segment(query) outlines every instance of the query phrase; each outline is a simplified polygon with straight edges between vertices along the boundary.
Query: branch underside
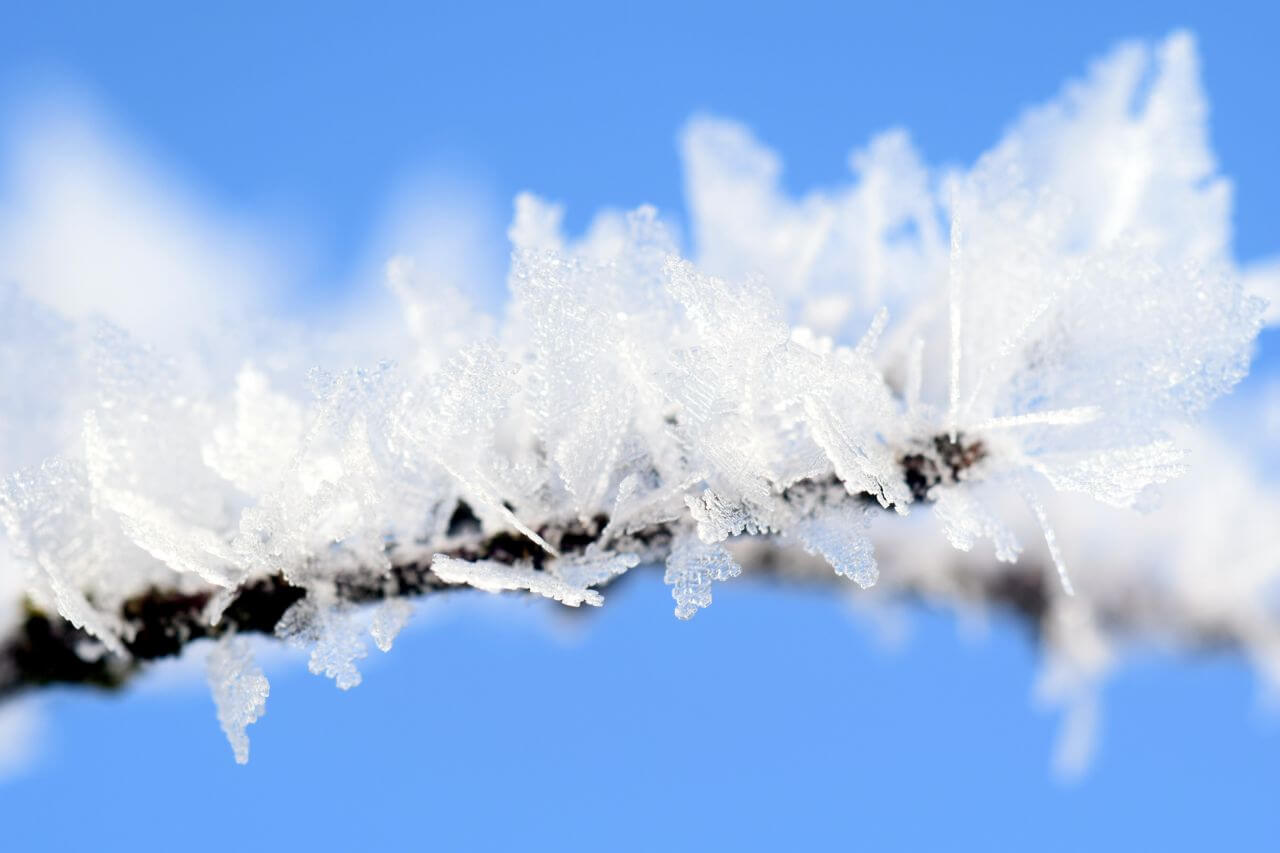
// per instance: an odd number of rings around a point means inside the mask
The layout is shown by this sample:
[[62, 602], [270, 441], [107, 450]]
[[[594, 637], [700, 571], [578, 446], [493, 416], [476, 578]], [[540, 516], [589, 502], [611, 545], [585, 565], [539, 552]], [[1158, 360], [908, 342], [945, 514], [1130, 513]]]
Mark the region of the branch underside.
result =
[[[136, 632], [123, 641], [130, 659], [100, 650], [98, 640], [59, 616], [30, 609], [15, 635], [0, 648], [0, 700], [37, 687], [65, 684], [114, 689], [123, 686], [149, 662], [181, 654], [188, 644], [204, 638], [215, 639], [229, 633], [272, 635], [286, 610], [306, 595], [306, 589], [290, 584], [281, 573], [251, 581], [240, 588], [216, 625], [209, 624], [205, 613], [216, 591], [185, 593], [153, 588], [128, 600], [121, 610], [125, 620]], [[335, 584], [338, 601], [352, 605], [369, 604], [392, 598], [412, 598], [470, 588], [464, 584], [448, 584], [431, 572], [429, 562], [417, 561], [394, 565], [385, 578], [356, 574], [340, 577]], [[1008, 609], [1038, 635], [1053, 590], [1039, 571], [1020, 569], [990, 576], [971, 592], [974, 600]], [[851, 582], [828, 571], [822, 573], [794, 571], [780, 548], [762, 548], [751, 563], [743, 565], [746, 576], [795, 584], [847, 587]], [[458, 548], [437, 552], [467, 559], [485, 559], [508, 563], [534, 556], [530, 550], [509, 548], [514, 537], [502, 534]], [[653, 527], [646, 534], [658, 548], [671, 532]], [[630, 571], [661, 569], [661, 561], [648, 561]], [[893, 592], [908, 598], [924, 591], [903, 587]], [[85, 656], [86, 648], [101, 652]]]
[[[209, 623], [208, 610], [219, 589], [189, 592], [153, 588], [125, 601], [120, 615], [133, 634], [121, 639], [129, 658], [105, 651], [93, 636], [57, 615], [49, 615], [29, 605], [27, 614], [15, 634], [0, 645], [0, 700], [37, 687], [61, 684], [117, 689], [141, 671], [147, 662], [177, 655], [191, 642], [230, 634], [273, 634], [285, 611], [307, 595], [305, 588], [291, 584], [281, 572], [242, 584], [215, 624]], [[412, 598], [469, 587], [444, 581], [430, 570], [431, 554], [509, 564], [525, 563], [540, 571], [548, 555], [532, 540], [509, 530], [485, 535], [469, 505], [460, 501], [449, 524], [447, 545], [397, 560], [397, 548], [390, 548], [391, 569], [385, 573], [351, 571], [333, 579], [334, 600], [345, 605], [362, 605], [395, 598]], [[952, 598], [1009, 612], [1039, 637], [1058, 590], [1042, 566], [1001, 564], [998, 569], [956, 574]], [[980, 441], [967, 445], [939, 436], [924, 453], [902, 456], [900, 463], [914, 502], [927, 501], [930, 490], [941, 482], [955, 482], [985, 455]], [[829, 571], [806, 570], [791, 556], [762, 539], [744, 564], [747, 575], [790, 583], [833, 586], [851, 583]], [[600, 514], [586, 523], [578, 520], [543, 526], [536, 532], [566, 556], [580, 554], [593, 544], [600, 545], [609, 519]], [[626, 539], [646, 556], [639, 569], [660, 566], [680, 523], [667, 522], [611, 538], [610, 544]], [[886, 577], [891, 597], [928, 600], [935, 592], [917, 579]], [[1232, 631], [1201, 625], [1192, 632], [1197, 647], [1238, 647]], [[1137, 627], [1128, 612], [1117, 610], [1099, 615], [1105, 626], [1120, 629]], [[847, 498], [873, 505], [875, 498], [864, 493]]]

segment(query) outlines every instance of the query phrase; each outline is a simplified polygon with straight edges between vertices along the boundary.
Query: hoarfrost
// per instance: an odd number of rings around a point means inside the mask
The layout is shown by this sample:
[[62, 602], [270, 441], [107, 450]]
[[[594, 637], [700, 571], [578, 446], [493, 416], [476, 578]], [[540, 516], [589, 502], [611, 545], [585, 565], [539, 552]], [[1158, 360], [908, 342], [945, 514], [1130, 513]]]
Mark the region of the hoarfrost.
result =
[[232, 748], [237, 763], [246, 764], [249, 756], [249, 741], [246, 731], [247, 726], [257, 721], [264, 713], [269, 690], [268, 680], [256, 663], [248, 640], [229, 633], [210, 649], [207, 661], [207, 675], [217, 710], [219, 722]]
[[612, 553], [602, 550], [597, 543], [591, 543], [582, 554], [558, 558], [550, 563], [547, 570], [569, 586], [573, 588], [583, 589], [605, 583], [634, 567], [640, 562], [639, 556], [633, 553]]
[[741, 575], [741, 568], [721, 545], [705, 543], [690, 535], [685, 535], [673, 543], [670, 554], [667, 558], [663, 582], [672, 587], [672, 596], [676, 602], [675, 615], [682, 620], [691, 619], [699, 609], [709, 606], [712, 600], [711, 589], [712, 581], [724, 581]]
[[202, 458], [207, 465], [247, 494], [259, 496], [262, 489], [274, 486], [284, 476], [289, 462], [297, 451], [303, 435], [303, 412], [300, 406], [287, 396], [271, 391], [268, 375], [246, 364], [237, 375], [234, 403], [234, 420], [214, 426], [210, 440], [202, 445]]
[[873, 545], [866, 531], [871, 519], [867, 508], [843, 505], [838, 507], [825, 507], [812, 516], [800, 520], [793, 525], [794, 536], [810, 554], [820, 554], [838, 574], [856, 582], [862, 588], [873, 586], [879, 575]]
[[311, 673], [332, 678], [339, 689], [346, 690], [361, 684], [362, 678], [355, 662], [368, 656], [368, 650], [350, 607], [342, 604], [324, 603], [312, 597], [306, 597], [293, 604], [282, 616], [275, 629], [276, 635], [300, 649], [310, 649], [308, 668]]
[[[1156, 45], [1125, 44], [1044, 106], [1028, 111], [972, 168], [943, 172], [926, 167], [904, 130], [888, 130], [851, 155], [849, 184], [791, 200], [780, 187], [780, 159], [733, 122], [700, 116], [681, 135], [696, 257], [683, 258], [672, 230], [654, 208], [601, 213], [578, 241], [561, 234], [562, 208], [525, 194], [516, 199], [508, 313], [501, 323], [472, 308], [448, 277], [402, 256], [386, 268], [400, 331], [371, 322], [266, 348], [225, 327], [271, 323], [206, 306], [217, 327], [178, 317], [192, 349], [160, 353], [148, 340], [183, 338], [109, 309], [121, 327], [42, 305], [40, 280], [0, 289], [0, 520], [21, 581], [11, 596], [68, 619], [120, 658], [137, 627], [121, 616], [126, 601], [151, 589], [207, 596], [203, 617], [218, 625], [247, 584], [273, 578], [306, 591], [275, 629], [310, 652], [309, 667], [350, 688], [367, 649], [362, 623], [340, 590], [358, 588], [367, 600], [397, 593], [395, 572], [426, 562], [440, 582], [599, 606], [599, 587], [640, 564], [662, 562], [681, 619], [710, 604], [712, 585], [742, 572], [724, 545], [743, 535], [797, 543], [864, 587], [878, 578], [867, 509], [930, 504], [943, 535], [927, 542], [910, 518], [876, 525], [889, 583], [963, 601], [956, 575], [980, 564], [979, 539], [991, 539], [998, 562], [1016, 561], [1022, 549], [1055, 566], [1068, 592], [1067, 559], [1083, 570], [1069, 623], [1104, 638], [1096, 615], [1138, 589], [1158, 591], [1166, 617], [1227, 625], [1275, 672], [1276, 614], [1265, 603], [1280, 571], [1269, 532], [1274, 488], [1224, 474], [1230, 457], [1193, 420], [1244, 376], [1264, 305], [1248, 291], [1275, 294], [1275, 261], [1241, 272], [1230, 252], [1230, 187], [1213, 164], [1193, 42], [1181, 32]], [[1123, 556], [1125, 536], [1092, 551], [1091, 532], [1111, 523], [1061, 496], [1080, 492], [1111, 508], [1143, 507], [1159, 485], [1194, 525], [1251, 518], [1239, 542], [1174, 525]], [[240, 640], [225, 640], [210, 657], [221, 717], [238, 757], [248, 753], [242, 730], [259, 713], [257, 672]], [[408, 604], [392, 599], [374, 609], [368, 633], [385, 652], [409, 616]], [[1196, 471], [1234, 516], [1175, 479], [1195, 463], [1186, 446], [1208, 447], [1215, 462]], [[329, 364], [357, 337], [359, 354], [399, 359], [343, 370]], [[1089, 681], [1108, 656], [1078, 649]], [[1046, 639], [1069, 658], [1074, 628]], [[1084, 690], [1055, 691], [1085, 710]], [[263, 337], [295, 340], [286, 328], [267, 328]]]
[[969, 552], [979, 538], [991, 539], [997, 559], [1003, 562], [1015, 562], [1022, 549], [1012, 531], [1002, 523], [972, 495], [963, 490], [955, 488], [939, 489], [933, 505], [933, 510], [943, 527], [944, 533], [952, 546], [961, 551]]
[[699, 496], [686, 496], [685, 501], [691, 516], [697, 523], [698, 536], [705, 543], [712, 544], [743, 533], [757, 534], [768, 528], [761, 524], [750, 508], [745, 503], [729, 504], [708, 488]]
[[1131, 508], [1140, 493], [1149, 486], [1166, 482], [1185, 473], [1186, 467], [1184, 462], [1185, 452], [1166, 440], [1139, 447], [1104, 451], [1092, 456], [1076, 456], [1061, 463], [1050, 457], [1040, 457], [1035, 466], [1058, 490], [1086, 492], [1103, 503], [1122, 508]]
[[464, 584], [489, 592], [525, 590], [575, 608], [584, 603], [600, 607], [604, 598], [596, 591], [573, 585], [550, 573], [536, 570], [530, 565], [509, 565], [488, 560], [470, 562], [438, 554], [432, 558], [432, 571], [445, 583]]
[[0, 510], [14, 554], [28, 568], [27, 594], [38, 604], [54, 610], [74, 625], [84, 629], [117, 654], [128, 657], [120, 638], [124, 631], [123, 623], [112, 611], [92, 605], [86, 593], [101, 588], [103, 578], [94, 550], [94, 527], [87, 480], [82, 467], [58, 458], [48, 460], [36, 471], [19, 472], [9, 477], [0, 496]]
[[390, 599], [378, 605], [374, 611], [370, 627], [370, 633], [380, 651], [385, 653], [391, 650], [394, 640], [408, 622], [413, 612], [413, 605], [405, 599]]

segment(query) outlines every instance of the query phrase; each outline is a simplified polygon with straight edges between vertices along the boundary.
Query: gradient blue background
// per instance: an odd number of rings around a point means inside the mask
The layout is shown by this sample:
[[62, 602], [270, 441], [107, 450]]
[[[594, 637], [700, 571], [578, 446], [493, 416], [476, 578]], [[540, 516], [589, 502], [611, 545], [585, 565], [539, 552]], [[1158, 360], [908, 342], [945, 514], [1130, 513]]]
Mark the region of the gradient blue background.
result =
[[[552, 630], [544, 607], [506, 601], [432, 608], [387, 657], [366, 662], [364, 685], [344, 695], [296, 662], [273, 667], [268, 715], [252, 729], [252, 763], [234, 766], [204, 688], [150, 686], [112, 698], [73, 692], [50, 696], [47, 754], [25, 775], [0, 785], [2, 849], [345, 849], [359, 846], [589, 849], [776, 848], [1275, 848], [1280, 842], [1280, 722], [1258, 710], [1256, 683], [1244, 662], [1228, 657], [1177, 659], [1153, 653], [1130, 664], [1105, 689], [1099, 757], [1081, 783], [1064, 786], [1048, 770], [1057, 719], [1030, 704], [1036, 653], [1019, 626], [997, 622], [985, 642], [966, 641], [949, 615], [915, 609], [908, 645], [886, 653], [838, 601], [809, 592], [727, 584], [693, 624], [676, 623], [666, 589], [653, 576], [616, 591], [603, 611]], [[682, 198], [674, 135], [688, 115], [703, 109], [743, 120], [783, 155], [793, 190], [842, 179], [847, 151], [887, 125], [907, 126], [929, 162], [969, 162], [1024, 106], [1044, 99], [1119, 39], [1189, 26], [1198, 34], [1212, 111], [1212, 138], [1224, 171], [1236, 180], [1236, 244], [1242, 260], [1280, 252], [1280, 122], [1275, 84], [1280, 78], [1280, 17], [1256, 4], [1077, 4], [1065, 10], [927, 3], [901, 10], [656, 3], [329, 10], [313, 4], [174, 12], [168, 5], [6, 5], [0, 30], [0, 118], [52, 83], [79, 85], [197, 191], [231, 214], [270, 211], [305, 235], [308, 280], [327, 294], [358, 265], [387, 199], [408, 175], [449, 170], [480, 186], [500, 211], [516, 191], [527, 188], [567, 203], [571, 230], [601, 206], [651, 202], [680, 217]]]

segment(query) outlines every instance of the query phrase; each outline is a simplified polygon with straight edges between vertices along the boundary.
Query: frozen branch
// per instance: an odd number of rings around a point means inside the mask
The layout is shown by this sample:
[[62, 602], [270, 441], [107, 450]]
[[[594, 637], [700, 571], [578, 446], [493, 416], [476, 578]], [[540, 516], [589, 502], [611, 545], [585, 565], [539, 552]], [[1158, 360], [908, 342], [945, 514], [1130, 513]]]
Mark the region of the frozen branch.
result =
[[[660, 565], [682, 620], [710, 605], [714, 586], [744, 573], [844, 585], [869, 601], [879, 594], [1014, 611], [1037, 632], [1046, 653], [1045, 691], [1076, 705], [1113, 660], [1113, 641], [1129, 632], [1191, 646], [1238, 645], [1280, 680], [1274, 525], [1280, 498], [1243, 451], [1196, 427], [1197, 418], [1245, 377], [1264, 313], [1230, 253], [1230, 187], [1213, 166], [1191, 37], [1178, 33], [1158, 45], [1126, 45], [1027, 118], [967, 170], [929, 170], [900, 130], [878, 136], [852, 157], [853, 182], [795, 200], [780, 188], [778, 159], [730, 121], [695, 119], [682, 135], [695, 254], [691, 257], [655, 209], [602, 213], [579, 240], [561, 234], [559, 207], [524, 194], [516, 199], [505, 316], [485, 317], [460, 292], [492, 286], [432, 260], [392, 259], [386, 281], [396, 302], [305, 331], [228, 303], [209, 257], [193, 260], [190, 318], [156, 317], [145, 291], [93, 303], [108, 319], [63, 316], [41, 301], [42, 280], [0, 289], [0, 466], [0, 604], [27, 602], [16, 623], [0, 607], [0, 697], [53, 683], [113, 686], [203, 637], [218, 640], [208, 666], [219, 717], [238, 761], [249, 756], [245, 730], [264, 710], [268, 683], [239, 634], [271, 634], [310, 650], [309, 668], [352, 688], [369, 638], [385, 651], [408, 616], [407, 600], [459, 587], [542, 596], [570, 607], [601, 604], [602, 590], [636, 567]], [[1124, 511], [1154, 507], [1160, 489], [1173, 494], [1174, 510], [1146, 521]], [[169, 265], [156, 278], [166, 294], [187, 279]], [[373, 606], [368, 636], [356, 612]]]
[[[193, 591], [151, 588], [124, 601], [118, 617], [126, 627], [123, 655], [104, 649], [91, 633], [31, 606], [15, 632], [0, 643], [0, 701], [39, 687], [62, 685], [115, 689], [125, 684], [152, 661], [179, 655], [194, 641], [250, 634], [275, 635], [285, 613], [308, 594], [277, 572], [243, 584], [224, 605], [216, 621], [209, 619], [217, 588]], [[448, 581], [432, 570], [433, 557], [527, 567], [534, 572], [545, 573], [549, 554], [532, 539], [510, 530], [487, 535], [469, 506], [461, 501], [452, 512], [445, 537], [438, 547], [388, 545], [389, 569], [381, 573], [363, 567], [333, 575], [331, 604], [360, 606], [393, 600], [409, 600], [469, 587], [466, 581]], [[1039, 638], [1055, 604], [1064, 594], [1041, 563], [996, 563], [978, 570], [956, 559], [946, 571], [922, 575], [890, 573], [881, 580], [880, 597], [930, 601], [945, 599], [959, 606], [1008, 612]], [[1160, 632], [1187, 649], [1237, 649], [1248, 643], [1231, 620], [1210, 621], [1171, 598], [1163, 600], [1135, 591], [1146, 598], [1094, 602], [1099, 618], [1111, 634]], [[659, 566], [669, 555], [680, 526], [677, 522], [654, 523], [624, 534], [612, 533], [608, 517], [600, 514], [586, 523], [576, 520], [541, 525], [536, 533], [565, 560], [605, 548], [643, 554], [643, 568]], [[981, 443], [939, 435], [932, 440], [933, 452], [905, 454], [898, 459], [913, 503], [929, 503], [932, 488], [959, 482], [986, 454]], [[841, 586], [848, 583], [821, 560], [806, 559], [763, 538], [744, 540], [736, 550], [750, 578], [786, 584]], [[781, 493], [787, 502], [803, 502], [816, 494], [830, 496], [834, 482], [799, 481]], [[878, 506], [874, 495], [838, 493], [845, 504], [860, 508]], [[595, 585], [604, 588], [622, 576], [613, 574]], [[936, 584], [938, 574], [951, 579], [946, 591]]]
[[[307, 590], [277, 573], [243, 583], [225, 604], [216, 605], [217, 588], [192, 591], [151, 588], [124, 601], [117, 616], [126, 629], [122, 639], [125, 655], [103, 648], [98, 638], [58, 616], [28, 605], [25, 617], [12, 635], [0, 641], [0, 700], [30, 689], [57, 684], [113, 688], [123, 685], [149, 661], [179, 655], [193, 641], [245, 634], [274, 635], [285, 613], [307, 595]], [[462, 501], [453, 510], [444, 539], [437, 549], [418, 544], [405, 548], [388, 544], [389, 568], [381, 572], [362, 567], [332, 575], [332, 604], [363, 605], [398, 599], [410, 599], [470, 586], [466, 581], [449, 582], [432, 570], [432, 558], [442, 556], [473, 562], [487, 561], [543, 573], [549, 553], [533, 539], [511, 530], [486, 535], [470, 507]], [[610, 533], [609, 517], [600, 514], [586, 523], [577, 520], [541, 525], [537, 536], [554, 547], [562, 559], [579, 557], [602, 547], [642, 553], [649, 564], [661, 563], [668, 556], [678, 525], [658, 522], [624, 534]], [[914, 453], [901, 461], [918, 500], [946, 476], [933, 460]], [[752, 570], [754, 576], [787, 576], [782, 563], [765, 558]], [[783, 496], [793, 500], [803, 493], [817, 491], [820, 485], [804, 481], [792, 485]], [[875, 503], [870, 495], [846, 496], [848, 502], [862, 506]], [[210, 607], [222, 607], [216, 621], [210, 618]], [[596, 585], [605, 586], [615, 578], [607, 577]], [[831, 483], [823, 483], [820, 490], [829, 492]], [[415, 557], [402, 557], [401, 551], [410, 551]]]

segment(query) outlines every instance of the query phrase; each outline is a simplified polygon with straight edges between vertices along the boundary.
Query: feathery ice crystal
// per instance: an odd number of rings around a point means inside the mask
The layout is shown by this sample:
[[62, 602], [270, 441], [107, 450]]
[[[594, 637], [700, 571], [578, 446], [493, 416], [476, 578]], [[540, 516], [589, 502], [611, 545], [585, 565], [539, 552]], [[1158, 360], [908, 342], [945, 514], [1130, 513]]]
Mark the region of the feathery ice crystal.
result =
[[[387, 268], [407, 326], [379, 365], [300, 376], [281, 351], [249, 346], [236, 373], [157, 351], [117, 326], [67, 322], [13, 288], [0, 292], [0, 341], [15, 388], [0, 438], [31, 422], [62, 443], [55, 456], [9, 475], [0, 494], [0, 513], [31, 604], [88, 632], [79, 653], [128, 659], [143, 643], [137, 603], [152, 589], [201, 604], [183, 636], [222, 636], [207, 664], [221, 719], [238, 761], [248, 759], [245, 727], [263, 713], [268, 685], [241, 636], [245, 596], [281, 586], [297, 590], [268, 630], [311, 649], [310, 667], [347, 689], [361, 680], [354, 662], [368, 653], [355, 604], [382, 599], [368, 630], [383, 651], [409, 616], [401, 594], [444, 586], [526, 591], [575, 607], [603, 603], [598, 587], [635, 566], [662, 561], [680, 619], [710, 605], [714, 584], [737, 576], [736, 539], [796, 544], [862, 588], [909, 568], [878, 568], [873, 546], [932, 512], [947, 543], [965, 553], [989, 539], [997, 561], [1013, 562], [1034, 546], [1020, 537], [1031, 521], [1062, 581], [1054, 608], [1081, 613], [1106, 582], [1069, 573], [1073, 542], [1050, 527], [1055, 492], [1080, 492], [1114, 508], [1146, 507], [1187, 465], [1179, 431], [1245, 375], [1264, 304], [1246, 293], [1228, 245], [1229, 193], [1207, 150], [1193, 45], [1181, 34], [1156, 47], [1125, 45], [1047, 106], [1031, 111], [970, 170], [939, 173], [922, 165], [903, 131], [883, 134], [850, 161], [858, 179], [846, 189], [791, 201], [778, 190], [778, 161], [732, 122], [695, 118], [682, 136], [697, 257], [690, 261], [656, 210], [602, 214], [581, 241], [561, 236], [558, 208], [525, 194], [516, 199], [508, 317], [497, 325], [403, 257]], [[50, 379], [19, 377], [31, 363], [44, 365]], [[1088, 625], [1056, 642], [1075, 650]], [[37, 395], [41, 385], [61, 389], [53, 402]], [[949, 565], [943, 553], [915, 564]]]

